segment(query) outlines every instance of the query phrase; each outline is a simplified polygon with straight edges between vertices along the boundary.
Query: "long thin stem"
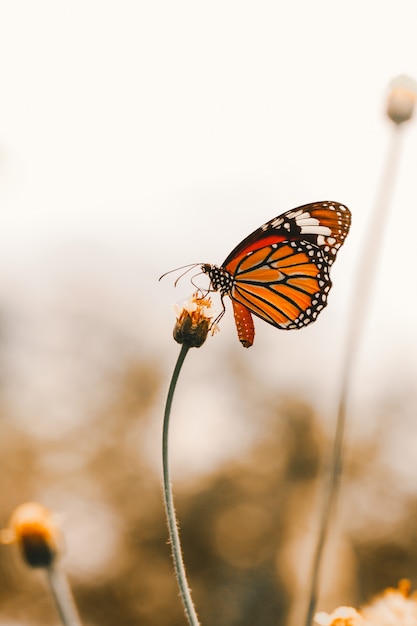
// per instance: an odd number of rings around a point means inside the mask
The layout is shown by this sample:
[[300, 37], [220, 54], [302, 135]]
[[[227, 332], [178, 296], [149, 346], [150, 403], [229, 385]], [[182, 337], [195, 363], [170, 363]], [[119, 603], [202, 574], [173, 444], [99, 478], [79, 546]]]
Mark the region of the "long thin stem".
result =
[[174, 505], [170, 475], [168, 456], [169, 447], [168, 442], [170, 413], [174, 394], [180, 371], [190, 346], [185, 343], [183, 343], [173, 373], [167, 396], [164, 416], [162, 442], [163, 470], [163, 483], [164, 499], [169, 532], [175, 571], [182, 601], [186, 615], [190, 626], [199, 626], [199, 622], [191, 596], [190, 589], [187, 580], [183, 559], [176, 515]]
[[63, 625], [66, 626], [82, 626], [81, 622], [65, 572], [56, 565], [52, 565], [46, 569], [48, 582], [54, 600]]
[[348, 326], [345, 355], [343, 365], [337, 417], [336, 431], [329, 466], [329, 473], [324, 495], [318, 537], [313, 560], [311, 583], [305, 626], [311, 626], [317, 602], [320, 568], [329, 528], [339, 489], [343, 463], [343, 445], [346, 420], [346, 409], [351, 383], [352, 374], [368, 311], [372, 286], [378, 263], [392, 195], [399, 161], [402, 133], [402, 126], [397, 125], [393, 127], [393, 132], [381, 181], [372, 213], [368, 231], [359, 261]]

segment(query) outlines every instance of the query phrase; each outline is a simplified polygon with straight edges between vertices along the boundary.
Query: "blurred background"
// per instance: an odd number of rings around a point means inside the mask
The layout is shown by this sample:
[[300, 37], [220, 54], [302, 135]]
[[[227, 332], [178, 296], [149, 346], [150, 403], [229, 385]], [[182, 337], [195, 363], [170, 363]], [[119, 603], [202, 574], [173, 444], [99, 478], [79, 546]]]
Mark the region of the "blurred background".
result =
[[[3, 0], [0, 4], [0, 486], [0, 524], [5, 527], [15, 506], [34, 499], [63, 514], [67, 548], [64, 560], [85, 625], [130, 624], [180, 626], [185, 623], [172, 570], [161, 493], [161, 424], [167, 385], [179, 348], [172, 339], [173, 305], [193, 292], [187, 276], [174, 288], [172, 276], [158, 282], [161, 273], [190, 262], [221, 263], [235, 245], [258, 226], [283, 211], [308, 202], [332, 199], [350, 206], [354, 226], [331, 273], [334, 284], [328, 306], [315, 325], [286, 334], [256, 320], [256, 342], [249, 351], [238, 343], [230, 307], [218, 333], [186, 359], [173, 407], [171, 449], [174, 490], [189, 577], [198, 612], [204, 626], [299, 624], [307, 593], [326, 460], [333, 435], [347, 319], [359, 247], [367, 245], [366, 230], [393, 128], [384, 113], [390, 79], [402, 73], [417, 77], [415, 34], [417, 6], [412, 0], [295, 3], [218, 1], [140, 2]], [[337, 518], [326, 553], [319, 610], [331, 610], [339, 604], [359, 604], [404, 576], [417, 585], [417, 472], [415, 266], [417, 128], [412, 122], [406, 130], [391, 215], [349, 403], [346, 464]], [[25, 569], [14, 547], [2, 546], [0, 561], [0, 625], [57, 624], [57, 617], [41, 574]]]

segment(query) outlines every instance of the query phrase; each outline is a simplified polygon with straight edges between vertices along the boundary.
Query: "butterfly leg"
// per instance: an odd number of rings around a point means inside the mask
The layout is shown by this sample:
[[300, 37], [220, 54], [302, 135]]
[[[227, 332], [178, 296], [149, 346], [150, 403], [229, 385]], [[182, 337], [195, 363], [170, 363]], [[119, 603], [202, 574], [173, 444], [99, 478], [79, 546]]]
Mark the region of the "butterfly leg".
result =
[[217, 325], [222, 318], [226, 312], [226, 308], [224, 302], [224, 297], [222, 294], [221, 298], [222, 310], [219, 314], [215, 319], [212, 324], [212, 326], [215, 325]]

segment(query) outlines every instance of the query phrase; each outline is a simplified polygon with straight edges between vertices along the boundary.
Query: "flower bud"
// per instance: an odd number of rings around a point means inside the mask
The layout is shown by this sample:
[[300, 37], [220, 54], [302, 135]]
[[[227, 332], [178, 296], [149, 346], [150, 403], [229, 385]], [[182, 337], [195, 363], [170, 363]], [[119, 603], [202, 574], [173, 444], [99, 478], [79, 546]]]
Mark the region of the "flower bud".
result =
[[366, 625], [360, 614], [355, 609], [351, 607], [342, 606], [335, 610], [331, 615], [323, 612], [317, 613], [314, 618], [315, 622], [318, 626], [357, 626]]
[[[35, 502], [30, 502], [23, 504], [16, 508], [10, 520], [8, 538], [8, 542], [15, 541], [19, 544], [23, 557], [29, 566], [36, 568], [50, 567], [61, 550], [62, 540], [60, 529], [57, 523], [57, 515], [53, 513], [43, 506]], [[4, 530], [2, 535], [5, 536]]]
[[209, 330], [213, 328], [211, 321], [213, 317], [211, 299], [200, 297], [197, 291], [188, 301], [184, 302], [182, 308], [177, 307], [177, 319], [174, 327], [173, 334], [175, 341], [181, 344], [186, 344], [190, 347], [200, 347], [205, 341]]
[[402, 75], [391, 81], [390, 88], [390, 92], [388, 96], [387, 109], [387, 115], [395, 124], [399, 125], [406, 121], [411, 120], [417, 98], [417, 83], [408, 76]]

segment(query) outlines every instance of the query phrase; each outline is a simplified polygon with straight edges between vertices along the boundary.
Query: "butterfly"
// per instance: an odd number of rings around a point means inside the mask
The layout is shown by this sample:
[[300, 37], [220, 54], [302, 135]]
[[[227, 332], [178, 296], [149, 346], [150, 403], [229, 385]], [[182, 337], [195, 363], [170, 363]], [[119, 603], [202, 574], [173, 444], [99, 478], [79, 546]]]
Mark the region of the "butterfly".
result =
[[202, 264], [200, 269], [210, 278], [210, 291], [220, 291], [223, 308], [219, 320], [226, 310], [223, 299], [226, 295], [231, 298], [238, 337], [244, 347], [253, 346], [255, 331], [252, 315], [257, 316], [275, 327], [286, 330], [303, 328], [314, 321], [327, 304], [327, 297], [332, 285], [329, 274], [330, 268], [349, 231], [351, 220], [351, 213], [347, 207], [337, 202], [324, 201], [304, 205], [285, 212], [267, 222], [247, 237], [232, 250], [221, 266]]

